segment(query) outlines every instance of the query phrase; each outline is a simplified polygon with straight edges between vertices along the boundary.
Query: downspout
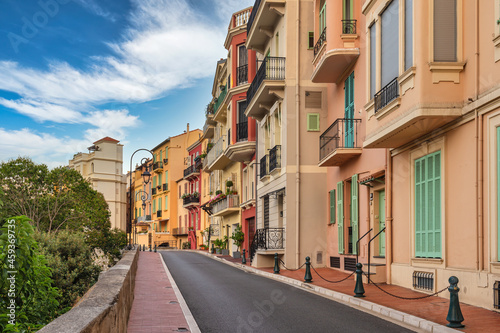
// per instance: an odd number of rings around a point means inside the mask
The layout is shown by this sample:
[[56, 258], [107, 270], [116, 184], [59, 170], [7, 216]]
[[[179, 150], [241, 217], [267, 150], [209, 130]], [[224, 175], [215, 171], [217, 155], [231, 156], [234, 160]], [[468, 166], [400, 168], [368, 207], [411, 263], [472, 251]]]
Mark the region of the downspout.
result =
[[300, 267], [300, 5], [301, 1], [297, 0], [296, 21], [296, 47], [297, 51], [296, 60], [296, 81], [295, 98], [296, 108], [295, 112], [296, 130], [295, 141], [296, 147], [296, 197], [295, 203], [296, 227], [296, 268]]
[[392, 213], [392, 163], [391, 152], [386, 148], [386, 283], [391, 285], [392, 277], [392, 267], [391, 265], [393, 261], [392, 242], [392, 238], [393, 234], [392, 229], [392, 224], [393, 220]]

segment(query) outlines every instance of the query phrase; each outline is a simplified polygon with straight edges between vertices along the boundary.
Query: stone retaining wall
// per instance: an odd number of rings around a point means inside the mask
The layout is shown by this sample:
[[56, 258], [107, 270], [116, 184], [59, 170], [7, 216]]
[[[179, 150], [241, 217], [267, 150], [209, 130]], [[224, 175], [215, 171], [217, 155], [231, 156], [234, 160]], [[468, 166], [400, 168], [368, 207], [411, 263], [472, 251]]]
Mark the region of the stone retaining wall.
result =
[[134, 290], [138, 256], [138, 252], [134, 250], [124, 254], [123, 258], [114, 266], [100, 275], [98, 281], [90, 291], [84, 296], [84, 300], [71, 310], [48, 324], [38, 332], [43, 333], [96, 333], [109, 332], [126, 333], [128, 320], [134, 297]]

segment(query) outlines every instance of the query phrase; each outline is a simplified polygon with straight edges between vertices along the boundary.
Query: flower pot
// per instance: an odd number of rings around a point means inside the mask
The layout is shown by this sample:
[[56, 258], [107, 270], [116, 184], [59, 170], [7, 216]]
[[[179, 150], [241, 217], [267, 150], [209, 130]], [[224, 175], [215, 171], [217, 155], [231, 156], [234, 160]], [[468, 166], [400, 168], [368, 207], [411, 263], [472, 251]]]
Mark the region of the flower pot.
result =
[[233, 251], [233, 258], [237, 259], [241, 258], [241, 253], [239, 251], [235, 251], [234, 253]]
[[227, 255], [228, 257], [229, 253], [229, 250], [225, 249], [222, 249], [221, 252], [222, 255]]
[[221, 254], [221, 249], [216, 249], [216, 254]]

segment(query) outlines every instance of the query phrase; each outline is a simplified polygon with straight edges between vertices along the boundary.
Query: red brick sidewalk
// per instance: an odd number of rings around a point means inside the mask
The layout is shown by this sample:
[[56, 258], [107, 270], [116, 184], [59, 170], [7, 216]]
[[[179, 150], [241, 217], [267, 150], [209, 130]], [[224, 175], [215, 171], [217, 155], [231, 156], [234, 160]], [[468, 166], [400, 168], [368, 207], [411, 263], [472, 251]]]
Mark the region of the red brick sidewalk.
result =
[[[439, 295], [443, 297], [431, 297], [419, 300], [402, 300], [388, 295], [381, 291], [374, 285], [364, 284], [365, 294], [364, 300], [390, 308], [416, 316], [443, 325], [449, 324], [446, 320], [449, 307], [449, 293], [447, 290]], [[466, 332], [500, 332], [500, 313], [462, 303], [460, 305], [462, 313], [465, 319], [463, 323], [466, 327], [460, 330]], [[337, 283], [326, 282], [319, 277], [317, 272], [324, 278], [331, 281], [338, 281], [348, 276], [348, 274], [329, 268], [320, 268], [316, 269], [317, 273], [312, 270], [313, 284], [324, 288], [342, 293], [347, 295], [354, 296], [355, 279], [352, 277], [343, 282]], [[425, 296], [426, 294], [418, 292], [402, 287], [392, 285], [380, 284], [381, 288], [395, 295], [405, 297], [416, 297]], [[305, 269], [294, 271], [289, 271], [281, 269], [280, 274], [300, 281], [304, 281]], [[235, 259], [229, 256], [224, 256], [216, 255], [220, 258], [235, 263], [241, 263], [241, 259]], [[260, 270], [272, 273], [273, 268], [263, 268]], [[249, 262], [247, 258], [247, 267]]]
[[185, 329], [189, 329], [188, 325], [180, 305], [165, 271], [160, 257], [158, 253], [148, 252], [139, 252], [138, 267], [136, 277], [133, 303], [128, 324], [128, 333], [147, 333], [182, 331], [181, 328]]

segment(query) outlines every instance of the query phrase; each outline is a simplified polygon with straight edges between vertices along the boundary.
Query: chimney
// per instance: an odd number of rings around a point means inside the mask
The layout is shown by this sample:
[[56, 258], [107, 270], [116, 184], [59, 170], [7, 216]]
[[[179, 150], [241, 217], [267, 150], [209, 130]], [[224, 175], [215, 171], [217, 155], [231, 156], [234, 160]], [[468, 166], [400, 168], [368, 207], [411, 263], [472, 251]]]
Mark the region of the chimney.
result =
[[187, 123], [187, 133], [189, 133], [189, 123]]

